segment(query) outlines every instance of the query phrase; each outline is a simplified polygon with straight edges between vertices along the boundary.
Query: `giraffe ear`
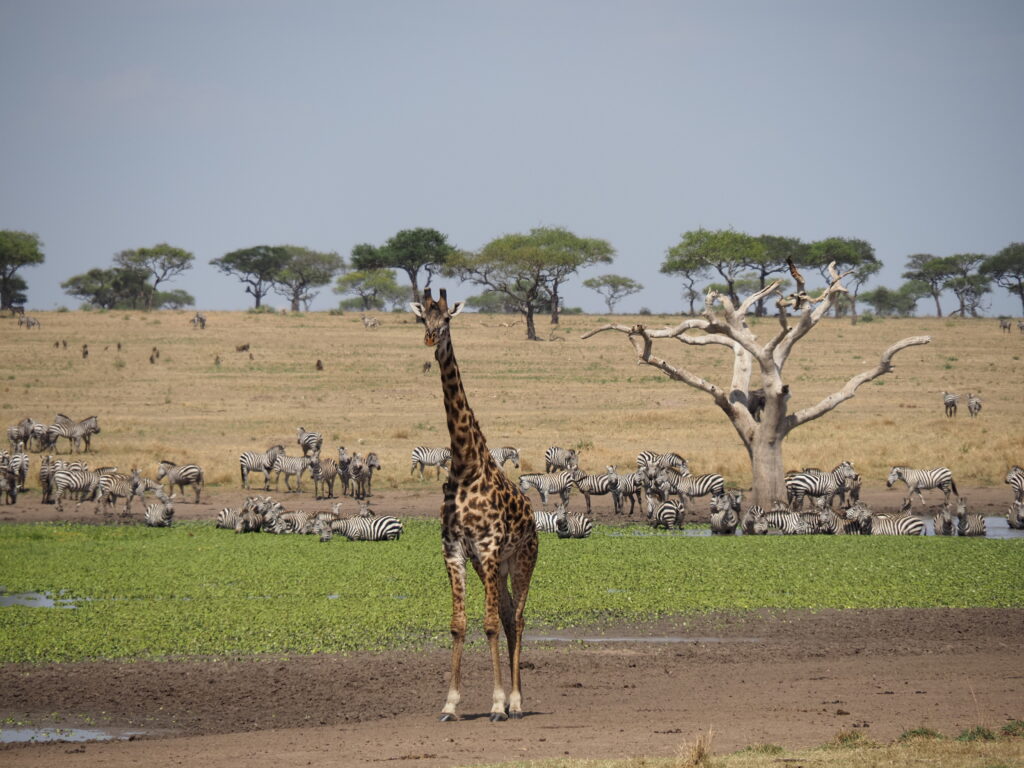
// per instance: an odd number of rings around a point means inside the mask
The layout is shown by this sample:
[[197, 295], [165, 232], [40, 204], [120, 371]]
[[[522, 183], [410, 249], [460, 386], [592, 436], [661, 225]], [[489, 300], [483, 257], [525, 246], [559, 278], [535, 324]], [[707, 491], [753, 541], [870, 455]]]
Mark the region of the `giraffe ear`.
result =
[[412, 312], [419, 318], [423, 318], [424, 312], [422, 304], [417, 302], [410, 302], [409, 306]]
[[459, 301], [460, 302], [455, 302], [449, 312], [449, 316], [453, 317], [458, 314], [463, 310], [465, 306], [465, 302]]

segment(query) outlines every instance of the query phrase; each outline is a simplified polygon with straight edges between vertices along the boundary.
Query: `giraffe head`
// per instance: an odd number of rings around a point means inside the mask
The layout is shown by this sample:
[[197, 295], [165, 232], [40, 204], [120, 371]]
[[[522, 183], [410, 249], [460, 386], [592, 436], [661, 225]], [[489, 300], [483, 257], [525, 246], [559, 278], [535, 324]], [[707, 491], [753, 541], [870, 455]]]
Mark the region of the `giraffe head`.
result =
[[420, 322], [425, 325], [425, 331], [424, 342], [426, 346], [435, 346], [448, 339], [449, 323], [452, 318], [464, 309], [464, 302], [454, 302], [450, 309], [447, 301], [445, 289], [440, 289], [438, 301], [434, 300], [431, 295], [431, 290], [428, 288], [424, 290], [422, 303], [411, 303], [410, 307]]

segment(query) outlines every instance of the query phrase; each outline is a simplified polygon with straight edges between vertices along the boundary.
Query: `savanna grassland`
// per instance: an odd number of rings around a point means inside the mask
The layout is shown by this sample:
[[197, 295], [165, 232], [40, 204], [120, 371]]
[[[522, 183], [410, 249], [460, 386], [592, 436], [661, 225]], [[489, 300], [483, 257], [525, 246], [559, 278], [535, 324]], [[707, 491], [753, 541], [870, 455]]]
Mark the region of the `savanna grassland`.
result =
[[[379, 453], [384, 465], [379, 488], [412, 488], [408, 454], [415, 445], [446, 445], [448, 441], [436, 368], [424, 375], [422, 365], [432, 358], [410, 313], [382, 314], [380, 329], [365, 329], [358, 315], [210, 312], [206, 331], [192, 330], [189, 312], [75, 312], [37, 313], [43, 329], [26, 331], [7, 319], [0, 321], [0, 356], [5, 362], [0, 399], [0, 421], [11, 425], [26, 416], [48, 423], [58, 411], [77, 419], [98, 414], [103, 433], [94, 439], [94, 464], [139, 466], [151, 476], [159, 459], [202, 464], [210, 486], [238, 482], [238, 453], [281, 442], [294, 455], [296, 426], [324, 432], [326, 454], [339, 447]], [[1001, 334], [996, 320], [910, 318], [852, 324], [847, 320], [826, 320], [796, 347], [784, 375], [792, 390], [791, 409], [805, 407], [839, 388], [851, 375], [873, 366], [886, 346], [909, 335], [930, 335], [932, 343], [899, 353], [892, 373], [862, 387], [854, 399], [791, 434], [785, 446], [787, 466], [829, 466], [851, 458], [869, 487], [883, 484], [888, 465], [949, 466], [963, 487], [1000, 484], [1009, 464], [1024, 463], [1023, 400], [1018, 387], [1024, 368], [1024, 334]], [[462, 314], [453, 324], [453, 338], [470, 400], [491, 446], [519, 446], [526, 471], [543, 471], [543, 452], [550, 444], [582, 448], [584, 470], [599, 471], [607, 464], [629, 467], [640, 449], [673, 450], [687, 457], [694, 472], [721, 472], [732, 486], [749, 487], [751, 479], [746, 453], [728, 422], [707, 396], [635, 363], [632, 348], [622, 334], [606, 333], [581, 342], [580, 336], [610, 320], [627, 324], [641, 320], [654, 327], [673, 324], [678, 318], [565, 316], [555, 332], [560, 341], [527, 343], [521, 324], [503, 328], [515, 318]], [[673, 341], [660, 344], [661, 355], [715, 382], [728, 383], [732, 354], [713, 348], [688, 348]], [[970, 420], [963, 403], [955, 420], [943, 416], [940, 390], [978, 393], [985, 404], [980, 419]], [[757, 333], [770, 334], [777, 326], [772, 319], [751, 320]], [[161, 354], [153, 365], [148, 360], [154, 346]], [[83, 343], [89, 344], [89, 359], [80, 356]], [[252, 355], [234, 349], [248, 342]]]

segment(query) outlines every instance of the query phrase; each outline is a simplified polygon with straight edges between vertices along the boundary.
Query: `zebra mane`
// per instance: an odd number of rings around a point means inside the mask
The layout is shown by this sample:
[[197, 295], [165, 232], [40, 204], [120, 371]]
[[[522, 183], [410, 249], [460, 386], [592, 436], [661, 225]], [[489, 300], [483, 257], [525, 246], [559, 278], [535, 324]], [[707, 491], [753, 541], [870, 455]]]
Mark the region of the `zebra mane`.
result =
[[161, 460], [159, 463], [162, 465], [177, 466], [175, 462], [166, 460]]

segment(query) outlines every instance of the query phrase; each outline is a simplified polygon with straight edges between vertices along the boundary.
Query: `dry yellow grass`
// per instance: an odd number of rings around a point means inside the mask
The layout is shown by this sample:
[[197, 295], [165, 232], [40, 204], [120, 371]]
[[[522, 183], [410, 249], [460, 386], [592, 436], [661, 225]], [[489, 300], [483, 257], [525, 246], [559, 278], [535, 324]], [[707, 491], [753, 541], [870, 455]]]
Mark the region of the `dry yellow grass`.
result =
[[[422, 365], [433, 357], [410, 313], [380, 315], [381, 328], [365, 330], [357, 314], [258, 315], [241, 312], [210, 312], [206, 331], [192, 330], [188, 311], [98, 312], [37, 313], [42, 331], [27, 331], [8, 318], [0, 319], [0, 354], [6, 373], [1, 376], [0, 421], [4, 427], [28, 416], [49, 422], [58, 411], [77, 419], [98, 414], [103, 433], [95, 438], [93, 464], [140, 465], [151, 475], [160, 459], [203, 464], [210, 484], [238, 484], [238, 453], [281, 442], [295, 455], [297, 425], [325, 433], [325, 453], [334, 454], [338, 445], [359, 451], [377, 450], [385, 467], [379, 488], [418, 486], [409, 476], [409, 454], [414, 445], [448, 445], [437, 369], [424, 375]], [[831, 466], [844, 457], [853, 460], [868, 486], [881, 486], [889, 464], [951, 467], [961, 486], [1001, 484], [1008, 464], [1024, 463], [1021, 382], [1024, 334], [1002, 335], [996, 321], [923, 318], [879, 321], [852, 326], [848, 321], [827, 320], [798, 345], [785, 370], [798, 409], [837, 389], [848, 377], [874, 364], [887, 345], [910, 335], [931, 334], [933, 342], [898, 354], [894, 372], [861, 388], [857, 396], [828, 415], [795, 431], [785, 444], [787, 466]], [[597, 316], [565, 316], [558, 332], [565, 342], [529, 343], [520, 326], [500, 328], [503, 318], [463, 314], [454, 321], [453, 335], [469, 398], [491, 446], [514, 445], [522, 450], [525, 471], [543, 470], [543, 452], [551, 444], [583, 447], [583, 468], [596, 472], [608, 464], [630, 467], [640, 449], [675, 450], [689, 459], [694, 472], [721, 472], [734, 486], [749, 487], [750, 475], [746, 454], [730, 425], [707, 396], [635, 364], [631, 346], [621, 334], [607, 333], [582, 342], [580, 335], [606, 322]], [[691, 348], [665, 341], [660, 354], [714, 381], [726, 383], [732, 360], [724, 350]], [[943, 417], [942, 390], [979, 393], [985, 403], [980, 419], [970, 420], [963, 405], [956, 419]], [[642, 318], [654, 328], [676, 322], [672, 317]], [[756, 320], [755, 332], [770, 334], [776, 323]], [[249, 342], [254, 357], [233, 350]], [[153, 346], [161, 351], [156, 365], [148, 361]], [[81, 359], [81, 344], [89, 343], [90, 358]], [[315, 360], [323, 359], [325, 371], [314, 371]], [[641, 318], [615, 317], [616, 322], [631, 323]]]

